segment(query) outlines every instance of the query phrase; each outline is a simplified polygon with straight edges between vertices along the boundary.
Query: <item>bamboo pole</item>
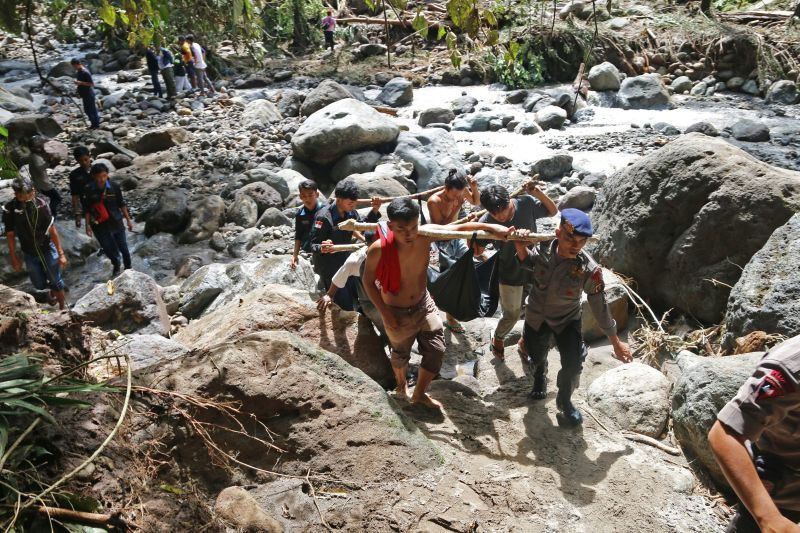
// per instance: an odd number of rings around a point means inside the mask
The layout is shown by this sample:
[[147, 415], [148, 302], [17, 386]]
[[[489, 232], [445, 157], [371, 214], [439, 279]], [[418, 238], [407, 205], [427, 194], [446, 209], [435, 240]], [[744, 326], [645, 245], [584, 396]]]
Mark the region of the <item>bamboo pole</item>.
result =
[[[492, 240], [515, 241], [533, 243], [551, 241], [557, 237], [553, 234], [530, 234], [526, 237], [522, 237], [518, 235], [511, 235], [506, 238], [498, 237], [490, 232], [482, 231], [462, 231], [433, 229], [427, 228], [426, 224], [419, 228], [418, 235], [433, 238], [437, 240], [471, 239], [474, 235], [476, 239], [483, 240]], [[373, 231], [377, 230], [378, 223], [371, 223], [357, 222], [353, 219], [349, 219], [338, 224], [338, 229], [346, 231]]]
[[[538, 180], [540, 174], [536, 174], [532, 179], [521, 186], [518, 190], [511, 194], [510, 198], [515, 198], [526, 193], [529, 186], [534, 185], [544, 185], [545, 183]], [[468, 215], [451, 223], [452, 224], [462, 224], [480, 217], [488, 212], [484, 209]]]
[[[385, 203], [390, 202], [395, 199], [402, 198], [408, 198], [414, 200], [419, 198], [423, 198], [430, 195], [440, 191], [444, 189], [444, 185], [432, 189], [421, 192], [405, 195], [393, 197], [380, 197], [381, 202]], [[372, 202], [372, 199], [365, 198], [367, 199], [358, 199], [357, 202], [359, 203], [368, 204]]]
[[352, 243], [354, 244], [330, 245], [328, 247], [332, 253], [345, 252], [353, 252], [359, 250], [367, 245], [363, 243]]

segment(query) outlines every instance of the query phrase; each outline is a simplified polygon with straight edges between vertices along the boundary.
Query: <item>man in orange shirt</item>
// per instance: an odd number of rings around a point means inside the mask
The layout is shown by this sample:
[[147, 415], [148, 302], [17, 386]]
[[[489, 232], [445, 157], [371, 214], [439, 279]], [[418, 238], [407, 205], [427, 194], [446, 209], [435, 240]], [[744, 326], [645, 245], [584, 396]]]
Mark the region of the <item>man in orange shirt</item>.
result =
[[182, 57], [184, 63], [186, 74], [190, 82], [193, 89], [197, 87], [196, 74], [195, 72], [193, 55], [190, 46], [185, 37], [181, 36], [179, 39], [179, 43]]

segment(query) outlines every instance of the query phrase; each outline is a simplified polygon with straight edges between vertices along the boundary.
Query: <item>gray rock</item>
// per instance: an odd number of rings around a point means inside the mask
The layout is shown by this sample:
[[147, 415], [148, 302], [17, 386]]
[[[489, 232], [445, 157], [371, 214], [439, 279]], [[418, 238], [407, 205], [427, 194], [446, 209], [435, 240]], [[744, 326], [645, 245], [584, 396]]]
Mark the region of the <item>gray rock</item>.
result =
[[596, 189], [602, 189], [607, 178], [606, 174], [600, 173], [590, 173], [583, 177], [582, 184], [586, 186], [592, 187]]
[[330, 171], [330, 177], [333, 182], [337, 183], [343, 179], [353, 174], [359, 174], [373, 171], [382, 157], [380, 153], [373, 151], [365, 151], [346, 155], [339, 159]]
[[340, 100], [349, 99], [354, 97], [346, 88], [334, 81], [329, 79], [325, 79], [314, 89], [307, 95], [300, 109], [300, 114], [304, 116], [309, 116], [331, 104]]
[[76, 74], [75, 70], [71, 65], [70, 61], [61, 61], [51, 68], [48, 74], [48, 77], [53, 78], [57, 78], [67, 76], [75, 78]]
[[109, 295], [105, 283], [96, 285], [92, 290], [76, 302], [72, 310], [72, 315], [82, 322], [87, 322], [106, 329], [115, 329], [123, 333], [155, 334], [165, 336], [169, 334], [169, 317], [160, 293], [160, 288], [150, 276], [133, 270], [126, 270], [114, 280], [114, 293]]
[[655, 74], [645, 74], [643, 75], [626, 78], [621, 84], [617, 97], [618, 102], [621, 107], [625, 109], [663, 109], [669, 107], [671, 103], [670, 97], [668, 92], [664, 86], [659, 75]]
[[476, 107], [478, 103], [477, 99], [471, 96], [464, 95], [455, 99], [451, 103], [451, 108], [455, 115], [460, 115], [474, 112]]
[[708, 122], [699, 122], [689, 126], [685, 131], [686, 134], [695, 132], [703, 134], [707, 136], [714, 137], [719, 136], [719, 132], [716, 127], [712, 124]]
[[695, 96], [705, 96], [708, 90], [708, 85], [704, 82], [699, 82], [693, 86], [690, 91], [690, 95]]
[[676, 94], [680, 94], [688, 92], [692, 89], [692, 80], [687, 76], [679, 76], [673, 80], [670, 86]]
[[398, 107], [406, 105], [411, 103], [413, 99], [413, 87], [411, 82], [402, 77], [396, 77], [389, 81], [383, 88], [377, 97], [377, 100], [389, 106]]
[[461, 115], [452, 122], [452, 131], [479, 132], [484, 132], [489, 130], [489, 123], [492, 117], [486, 113], [479, 112], [477, 113], [470, 113]]
[[394, 145], [400, 132], [398, 125], [391, 119], [365, 104], [354, 99], [349, 98], [337, 101], [318, 111], [306, 119], [292, 138], [293, 155], [305, 161], [324, 164], [336, 161], [343, 155], [375, 147]]
[[672, 125], [664, 122], [659, 122], [652, 125], [653, 130], [657, 132], [662, 134], [671, 136], [680, 135], [681, 133], [679, 129]]
[[526, 112], [534, 112], [536, 107], [541, 102], [547, 98], [547, 102], [543, 102], [545, 106], [553, 102], [546, 94], [536, 91], [538, 92], [528, 92], [526, 99], [523, 103], [523, 107]]
[[[610, 177], [592, 211], [594, 226], [599, 241], [593, 248], [594, 255], [603, 264], [638, 281], [640, 293], [660, 308], [680, 308], [704, 323], [719, 323], [726, 307], [730, 289], [739, 279], [741, 271], [737, 265], [745, 265], [765, 243], [770, 235], [800, 209], [800, 173], [769, 166], [721, 139], [692, 133], [677, 138], [656, 152], [647, 155]], [[717, 280], [723, 284], [710, 284], [709, 279]]]
[[263, 235], [259, 229], [254, 227], [250, 227], [237, 234], [234, 238], [228, 245], [227, 250], [230, 255], [235, 258], [239, 258], [244, 257], [245, 254], [263, 239]]
[[522, 90], [518, 90], [510, 91], [506, 96], [506, 102], [509, 104], [520, 104], [524, 102], [528, 95], [528, 91], [524, 89], [520, 89]]
[[614, 31], [618, 31], [623, 29], [629, 25], [629, 19], [624, 17], [616, 17], [609, 20], [608, 27]]
[[355, 183], [359, 190], [359, 195], [366, 198], [379, 197], [388, 197], [408, 195], [409, 191], [398, 181], [390, 176], [380, 174], [376, 172], [370, 172], [362, 174], [354, 174], [347, 177], [344, 181]]
[[725, 85], [728, 90], [734, 91], [738, 91], [742, 88], [746, 81], [744, 78], [738, 77], [732, 77], [726, 81]]
[[541, 179], [549, 181], [559, 179], [570, 173], [572, 170], [573, 157], [566, 153], [557, 153], [538, 161], [532, 165], [530, 171], [531, 175], [535, 174], [539, 174]]
[[694, 459], [711, 474], [712, 479], [720, 486], [724, 487], [728, 485], [708, 443], [708, 433], [716, 420], [717, 414], [727, 402], [731, 400], [744, 382], [752, 373], [763, 354], [756, 353], [724, 357], [700, 357], [687, 352], [681, 352], [677, 361], [682, 373], [675, 386], [671, 402], [674, 432], [689, 460]]
[[385, 55], [387, 52], [387, 46], [379, 43], [367, 43], [358, 47], [355, 52], [356, 56], [362, 58], [371, 57], [369, 56]]
[[41, 135], [45, 137], [54, 137], [61, 133], [62, 129], [58, 122], [52, 117], [40, 114], [31, 114], [27, 115], [15, 116], [6, 122], [4, 126], [8, 131], [9, 142], [14, 143], [21, 139], [29, 138], [35, 135]]
[[767, 103], [790, 105], [797, 103], [798, 99], [798, 95], [797, 86], [795, 82], [788, 80], [780, 80], [773, 83], [768, 90], [765, 99]]
[[286, 89], [278, 93], [276, 106], [278, 110], [283, 117], [296, 117], [300, 115], [300, 109], [304, 100], [303, 94], [296, 90], [290, 89]]
[[572, 188], [561, 198], [558, 204], [559, 211], [568, 208], [574, 208], [586, 211], [590, 210], [595, 201], [598, 192], [592, 187], [581, 185]]
[[190, 219], [187, 227], [179, 236], [179, 242], [183, 244], [189, 244], [201, 241], [210, 238], [213, 233], [218, 229], [221, 224], [225, 214], [225, 204], [222, 198], [217, 195], [211, 195], [204, 198], [191, 202], [189, 207], [190, 215]]
[[170, 233], [178, 233], [182, 231], [188, 222], [189, 216], [188, 200], [184, 189], [177, 188], [163, 190], [160, 195], [158, 201], [147, 217], [145, 228], [145, 235], [149, 237], [157, 233], [163, 232]]
[[241, 123], [247, 128], [262, 128], [267, 126], [272, 123], [278, 122], [283, 119], [281, 113], [273, 103], [265, 99], [261, 99], [250, 102], [246, 105], [242, 113]]
[[455, 119], [455, 115], [451, 109], [440, 107], [434, 107], [421, 111], [418, 118], [418, 123], [421, 127], [425, 127], [431, 124], [446, 124], [451, 122]]
[[186, 142], [191, 138], [191, 134], [185, 129], [178, 127], [172, 127], [146, 133], [137, 140], [134, 145], [134, 150], [139, 154], [148, 154], [165, 150]]
[[520, 123], [515, 127], [514, 131], [519, 134], [524, 135], [532, 135], [537, 134], [543, 132], [542, 128], [535, 122], [529, 121], [525, 121]]
[[264, 212], [256, 223], [256, 227], [267, 227], [290, 226], [294, 223], [282, 211], [274, 207], [271, 207], [264, 211]]
[[119, 90], [102, 97], [101, 100], [102, 107], [104, 110], [108, 110], [112, 108], [117, 107], [121, 104], [122, 100], [127, 98], [131, 96], [131, 93], [127, 90]]
[[453, 136], [447, 131], [429, 128], [419, 132], [400, 132], [394, 154], [403, 160], [412, 163], [414, 167], [414, 177], [418, 190], [423, 191], [442, 185], [450, 170], [463, 168], [460, 158], [460, 151]]
[[[241, 196], [246, 196], [250, 198], [254, 201], [256, 208], [256, 217], [261, 214], [267, 209], [273, 207], [280, 207], [284, 204], [280, 193], [266, 182], [255, 182], [244, 186], [237, 190], [234, 196], [237, 198]], [[282, 176], [275, 175], [279, 178]]]
[[[289, 168], [285, 168], [276, 173], [286, 183], [289, 190], [289, 196], [284, 199], [286, 205], [290, 205], [299, 197], [299, 184], [308, 179], [304, 175], [297, 171]], [[324, 195], [320, 195], [320, 198], [324, 199]]]
[[800, 261], [800, 214], [794, 214], [787, 223], [775, 230], [766, 243], [750, 260], [745, 267], [728, 300], [726, 318], [726, 345], [731, 348], [735, 339], [754, 331], [760, 331], [792, 337], [800, 334], [800, 277], [797, 272]]
[[280, 533], [284, 531], [283, 526], [274, 518], [266, 513], [252, 496], [243, 487], [233, 486], [221, 491], [216, 500], [214, 509], [217, 514], [238, 530], [249, 532]]
[[189, 353], [189, 349], [181, 343], [163, 336], [154, 334], [135, 334], [124, 336], [111, 345], [110, 350], [121, 356], [127, 354], [132, 362], [132, 366], [135, 371], [144, 371], [168, 361], [181, 358]]
[[237, 194], [234, 200], [226, 211], [226, 221], [245, 228], [249, 228], [254, 227], [258, 219], [259, 211], [258, 206], [251, 196], [244, 194]]
[[126, 148], [114, 140], [106, 138], [95, 140], [92, 154], [96, 157], [101, 154], [110, 152], [127, 156], [132, 160], [139, 155], [135, 152]]
[[755, 80], [749, 79], [741, 86], [741, 91], [754, 96], [760, 95], [761, 92], [757, 82]]
[[[187, 278], [205, 264], [204, 259], [198, 255], [192, 254], [185, 256], [178, 260], [178, 262], [175, 268], [175, 276], [178, 278]], [[162, 296], [163, 298], [163, 291]]]
[[35, 107], [31, 101], [16, 95], [2, 87], [0, 87], [0, 108], [15, 113], [22, 113], [34, 111]]
[[589, 70], [588, 79], [591, 89], [595, 91], [620, 90], [620, 76], [617, 67], [607, 61], [594, 66]]
[[[604, 294], [612, 316], [616, 322], [618, 331], [624, 330], [628, 323], [629, 317], [629, 302], [627, 290], [620, 278], [610, 270], [604, 268], [602, 272], [605, 287]], [[581, 297], [582, 320], [581, 325], [582, 336], [586, 342], [592, 342], [599, 339], [605, 339], [606, 335], [600, 327], [588, 301], [587, 295], [582, 292]]]
[[567, 118], [567, 111], [566, 111], [560, 107], [549, 105], [536, 112], [536, 123], [544, 130], [561, 128], [563, 125]]
[[174, 315], [178, 310], [180, 302], [180, 285], [168, 285], [170, 286], [163, 287], [161, 293], [162, 297], [169, 315]]
[[587, 391], [587, 399], [590, 406], [613, 420], [620, 428], [655, 438], [660, 436], [665, 430], [670, 408], [670, 383], [661, 372], [647, 365], [637, 362], [621, 365], [606, 372], [592, 382]]
[[733, 124], [731, 130], [734, 138], [741, 141], [754, 142], [765, 142], [770, 140], [770, 135], [769, 128], [763, 123], [747, 119], [742, 119]]

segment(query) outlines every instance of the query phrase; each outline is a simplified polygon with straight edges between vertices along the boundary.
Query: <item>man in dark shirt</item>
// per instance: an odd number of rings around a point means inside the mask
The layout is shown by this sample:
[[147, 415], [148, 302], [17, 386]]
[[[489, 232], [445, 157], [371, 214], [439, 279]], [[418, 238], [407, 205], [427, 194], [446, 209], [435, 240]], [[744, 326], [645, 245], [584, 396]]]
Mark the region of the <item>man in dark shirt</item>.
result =
[[91, 74], [81, 63], [79, 59], [72, 59], [71, 64], [77, 73], [77, 78], [75, 82], [77, 86], [77, 91], [83, 102], [84, 109], [91, 123], [91, 129], [95, 129], [99, 128], [100, 120], [99, 113], [96, 105], [93, 80]]
[[83, 203], [86, 207], [86, 233], [90, 236], [94, 234], [113, 266], [112, 277], [116, 277], [120, 271], [120, 255], [125, 269], [131, 269], [131, 259], [127, 243], [124, 220], [129, 231], [133, 231], [133, 223], [124, 200], [120, 187], [109, 180], [108, 169], [103, 163], [94, 163], [90, 171], [93, 180], [84, 187]]
[[[558, 211], [553, 201], [534, 184], [528, 186], [528, 193], [512, 199], [507, 189], [499, 185], [490, 186], [481, 192], [481, 203], [488, 212], [479, 221], [483, 223], [497, 224], [518, 229], [526, 229], [535, 233], [537, 229], [536, 219], [548, 216], [554, 216]], [[490, 344], [493, 354], [502, 360], [504, 356], [504, 340], [520, 318], [525, 292], [525, 285], [530, 284], [530, 278], [516, 260], [516, 248], [512, 242], [499, 243], [499, 291], [502, 315], [492, 336]], [[519, 346], [520, 351], [526, 351], [521, 340]]]
[[80, 228], [85, 209], [81, 204], [81, 200], [84, 188], [91, 180], [90, 169], [92, 164], [92, 160], [90, 152], [88, 148], [84, 146], [77, 146], [73, 152], [74, 157], [79, 166], [70, 172], [69, 177], [69, 187], [75, 223], [76, 227]]
[[163, 97], [163, 91], [159, 79], [159, 61], [157, 55], [152, 47], [145, 47], [145, 56], [148, 72], [150, 75], [153, 86], [153, 93], [160, 98]]
[[67, 265], [67, 259], [61, 247], [59, 236], [46, 201], [36, 196], [32, 182], [26, 178], [16, 178], [12, 183], [15, 199], [7, 203], [2, 210], [2, 219], [9, 249], [11, 264], [15, 271], [21, 272], [22, 265], [16, 253], [15, 237], [19, 238], [25, 264], [30, 280], [37, 290], [50, 289], [50, 296], [59, 303], [60, 310], [65, 308], [64, 284], [60, 269]]
[[[338, 184], [334, 192], [335, 202], [319, 210], [315, 216], [314, 223], [311, 233], [311, 247], [313, 254], [315, 270], [320, 276], [326, 292], [329, 288], [333, 277], [350, 255], [346, 252], [333, 252], [329, 245], [350, 244], [354, 235], [360, 242], [365, 240], [361, 233], [342, 230], [338, 229], [338, 224], [349, 219], [362, 220], [360, 215], [355, 209], [357, 202], [359, 191], [355, 183], [344, 181]], [[356, 291], [357, 278], [351, 278], [346, 289], [337, 291], [334, 301], [344, 310], [353, 310]], [[376, 222], [381, 216], [379, 210], [381, 203], [381, 199], [375, 198], [372, 201], [372, 209], [366, 219], [367, 222]]]
[[297, 211], [295, 218], [295, 233], [294, 248], [290, 265], [292, 269], [296, 268], [300, 250], [311, 253], [311, 241], [310, 241], [312, 225], [316, 214], [324, 205], [319, 199], [319, 193], [317, 183], [311, 180], [305, 180], [299, 184], [299, 197], [303, 205]]

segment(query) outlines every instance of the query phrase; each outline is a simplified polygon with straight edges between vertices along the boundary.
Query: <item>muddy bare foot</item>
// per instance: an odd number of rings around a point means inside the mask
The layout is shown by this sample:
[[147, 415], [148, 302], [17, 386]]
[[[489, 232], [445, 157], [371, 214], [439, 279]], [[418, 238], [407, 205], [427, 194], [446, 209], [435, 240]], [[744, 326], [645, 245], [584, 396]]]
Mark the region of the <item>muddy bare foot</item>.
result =
[[407, 383], [403, 382], [402, 384], [398, 384], [395, 390], [395, 396], [400, 399], [407, 401], [409, 400], [409, 397], [407, 387]]
[[419, 404], [432, 409], [442, 410], [442, 404], [424, 393], [418, 396], [415, 394], [411, 399], [412, 404]]

